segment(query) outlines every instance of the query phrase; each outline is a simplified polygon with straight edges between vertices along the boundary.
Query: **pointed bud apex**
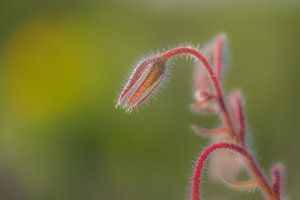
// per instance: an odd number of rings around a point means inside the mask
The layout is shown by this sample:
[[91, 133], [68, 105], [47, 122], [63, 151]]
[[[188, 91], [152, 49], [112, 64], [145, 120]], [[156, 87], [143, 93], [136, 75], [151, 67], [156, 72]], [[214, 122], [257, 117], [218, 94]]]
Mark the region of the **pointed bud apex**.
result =
[[146, 59], [139, 63], [132, 73], [128, 81], [121, 92], [116, 104], [116, 107], [121, 106], [128, 111], [130, 111], [138, 106], [142, 103], [155, 92], [165, 78], [167, 69], [166, 60], [161, 57], [155, 56]]

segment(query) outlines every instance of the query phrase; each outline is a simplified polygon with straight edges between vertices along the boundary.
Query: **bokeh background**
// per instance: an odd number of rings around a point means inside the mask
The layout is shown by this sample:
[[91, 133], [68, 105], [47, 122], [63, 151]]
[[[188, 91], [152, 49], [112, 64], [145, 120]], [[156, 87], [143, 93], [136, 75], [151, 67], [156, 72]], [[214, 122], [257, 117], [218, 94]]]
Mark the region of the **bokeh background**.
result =
[[[252, 141], [260, 163], [265, 171], [277, 160], [283, 161], [287, 167], [286, 179], [287, 193], [291, 199], [299, 199], [300, 161], [300, 89], [300, 0], [254, 0], [250, 1], [228, 0], [142, 0], [43, 0], [1, 0], [0, 5], [0, 199], [5, 200], [131, 200], [144, 200], [163, 199], [182, 200], [188, 197], [192, 164], [197, 155], [208, 141], [193, 134], [188, 125], [193, 122], [210, 127], [219, 122], [213, 117], [205, 118], [190, 114], [188, 107], [192, 100], [191, 81], [191, 61], [178, 61], [168, 86], [151, 105], [143, 107], [140, 112], [129, 115], [122, 111], [114, 109], [115, 98], [133, 62], [143, 53], [182, 43], [203, 44], [219, 32], [226, 32], [230, 40], [231, 58], [231, 68], [225, 79], [225, 90], [237, 88], [242, 90], [246, 97], [248, 118], [253, 135]], [[231, 199], [263, 199], [259, 193], [249, 194], [232, 191], [221, 184], [213, 182], [205, 175], [204, 199], [226, 200]]]

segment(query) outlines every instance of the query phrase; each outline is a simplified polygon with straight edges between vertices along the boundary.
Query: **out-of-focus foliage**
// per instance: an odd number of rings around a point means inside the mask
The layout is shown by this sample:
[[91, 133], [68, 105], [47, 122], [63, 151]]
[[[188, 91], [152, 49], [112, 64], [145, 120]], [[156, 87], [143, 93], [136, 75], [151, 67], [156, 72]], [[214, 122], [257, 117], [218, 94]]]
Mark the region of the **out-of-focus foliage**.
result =
[[[184, 199], [188, 193], [192, 161], [207, 141], [192, 134], [188, 127], [189, 122], [210, 126], [217, 123], [214, 118], [207, 119], [191, 114], [187, 106], [192, 100], [191, 63], [178, 61], [169, 85], [150, 106], [145, 106], [140, 113], [127, 114], [114, 108], [114, 102], [124, 76], [137, 56], [151, 49], [187, 42], [203, 44], [220, 31], [227, 32], [232, 54], [231, 64], [224, 88], [240, 88], [246, 96], [248, 119], [255, 138], [254, 146], [263, 167], [267, 169], [274, 161], [283, 160], [287, 166], [287, 192], [292, 200], [300, 197], [297, 189], [300, 178], [298, 153], [300, 123], [299, 91], [300, 41], [300, 4], [297, 0], [253, 1], [222, 0], [186, 1], [140, 1], [134, 0], [88, 1], [65, 0], [61, 1], [12, 0], [0, 2], [0, 199], [39, 199], [87, 199], [91, 200], [138, 199]], [[205, 197], [209, 199], [260, 199], [260, 195], [241, 194], [233, 192], [207, 179], [205, 186]]]
[[49, 115], [58, 114], [64, 110], [70, 110], [76, 104], [84, 98], [88, 97], [91, 85], [91, 80], [93, 73], [91, 66], [93, 58], [90, 54], [91, 50], [89, 43], [89, 35], [85, 33], [87, 29], [79, 20], [75, 22], [67, 22], [56, 17], [50, 19], [46, 17], [42, 17], [32, 20], [20, 27], [14, 35], [10, 39], [6, 47], [6, 52], [4, 53], [3, 64], [6, 68], [4, 72], [5, 75], [4, 88], [11, 106], [17, 112], [17, 115], [26, 115], [25, 117], [37, 119], [42, 118], [47, 118]]

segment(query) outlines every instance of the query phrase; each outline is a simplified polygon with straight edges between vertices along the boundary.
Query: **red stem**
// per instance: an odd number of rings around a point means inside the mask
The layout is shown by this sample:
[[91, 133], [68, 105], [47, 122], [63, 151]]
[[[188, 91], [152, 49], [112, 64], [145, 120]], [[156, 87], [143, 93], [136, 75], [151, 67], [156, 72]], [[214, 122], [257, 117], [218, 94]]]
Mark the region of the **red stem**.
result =
[[275, 164], [272, 168], [272, 188], [277, 198], [280, 199], [281, 195], [281, 184], [282, 180], [281, 182], [282, 172], [282, 168], [281, 164]]
[[[243, 156], [247, 164], [249, 171], [255, 179], [266, 197], [270, 200], [280, 200], [276, 195], [259, 169], [251, 155], [241, 146], [231, 143], [221, 142], [219, 143], [213, 144], [205, 149], [201, 154], [197, 162], [194, 170], [192, 190], [192, 200], [200, 200], [200, 192], [199, 188], [200, 184], [200, 178], [202, 170], [204, 163], [210, 154], [216, 150], [221, 149], [228, 149], [233, 151]], [[189, 54], [193, 56], [199, 60], [203, 65], [208, 74], [214, 88], [216, 95], [216, 100], [218, 101], [225, 126], [228, 127], [228, 133], [231, 138], [235, 141], [236, 137], [235, 130], [225, 103], [222, 91], [220, 84], [220, 81], [215, 72], [206, 59], [197, 50], [190, 47], [179, 47], [167, 51], [160, 55], [166, 61], [172, 57], [181, 54]], [[244, 119], [242, 111], [241, 103], [239, 106], [239, 114], [241, 114], [240, 122], [242, 125], [240, 130], [244, 130]], [[219, 65], [217, 61], [216, 67], [221, 68], [220, 53], [218, 58], [219, 60]], [[240, 132], [240, 140], [237, 142], [241, 143], [240, 141], [244, 136]]]
[[244, 116], [243, 107], [242, 107], [240, 99], [239, 99], [237, 103], [238, 103], [239, 124], [238, 137], [238, 141], [240, 141], [244, 146], [245, 140], [245, 120]]
[[176, 55], [183, 54], [189, 54], [197, 58], [204, 66], [214, 87], [215, 92], [216, 94], [216, 98], [219, 104], [220, 108], [225, 124], [229, 129], [229, 134], [232, 139], [235, 140], [236, 136], [234, 132], [233, 124], [232, 123], [226, 106], [224, 100], [220, 83], [216, 74], [213, 70], [212, 68], [205, 57], [200, 54], [196, 49], [189, 47], [179, 47], [167, 51], [160, 56], [166, 60], [167, 60]]
[[[238, 120], [239, 124], [237, 132], [237, 142], [242, 144], [243, 146], [245, 142], [245, 140], [244, 142], [245, 130], [245, 124], [244, 113], [243, 108], [241, 102], [241, 97], [239, 93], [235, 93], [234, 99], [234, 103], [237, 111]], [[219, 80], [221, 80], [221, 71], [223, 66], [222, 65], [223, 49], [225, 36], [222, 34], [221, 34], [217, 36], [215, 40], [214, 53], [214, 70]]]
[[254, 160], [252, 156], [242, 147], [238, 145], [230, 143], [224, 142], [219, 142], [221, 143], [216, 143], [211, 145], [203, 150], [198, 159], [195, 166], [193, 175], [192, 190], [192, 195], [191, 199], [194, 200], [200, 200], [201, 196], [201, 190], [199, 190], [199, 188], [201, 184], [201, 175], [204, 164], [210, 154], [217, 150], [222, 149], [226, 149], [231, 150], [239, 154], [244, 157], [245, 162], [246, 161], [249, 170], [257, 182], [261, 189], [265, 195], [269, 200], [279, 200], [279, 197], [277, 197], [259, 169]]

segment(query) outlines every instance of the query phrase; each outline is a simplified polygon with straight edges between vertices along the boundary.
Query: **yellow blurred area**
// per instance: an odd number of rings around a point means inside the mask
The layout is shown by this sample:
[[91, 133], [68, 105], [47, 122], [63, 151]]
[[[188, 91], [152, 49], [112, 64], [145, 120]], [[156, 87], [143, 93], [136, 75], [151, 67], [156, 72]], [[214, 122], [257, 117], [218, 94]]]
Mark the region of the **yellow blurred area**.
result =
[[5, 53], [4, 58], [5, 95], [10, 107], [15, 114], [21, 118], [37, 120], [38, 119], [47, 119], [71, 110], [75, 107], [88, 100], [91, 94], [91, 87], [95, 78], [91, 67], [91, 48], [89, 44], [88, 37], [87, 27], [78, 20], [61, 19], [49, 16], [41, 16], [43, 17], [33, 18], [20, 25], [10, 37], [4, 49]]

